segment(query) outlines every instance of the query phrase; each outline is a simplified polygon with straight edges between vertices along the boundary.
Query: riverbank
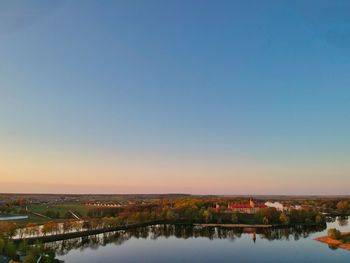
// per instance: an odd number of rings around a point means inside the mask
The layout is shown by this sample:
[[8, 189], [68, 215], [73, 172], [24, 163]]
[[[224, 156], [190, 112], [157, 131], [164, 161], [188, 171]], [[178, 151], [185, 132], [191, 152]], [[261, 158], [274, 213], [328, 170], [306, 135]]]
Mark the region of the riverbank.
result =
[[350, 238], [350, 232], [346, 232], [348, 233], [343, 233], [342, 232], [341, 237], [338, 241], [338, 239], [333, 239], [327, 236], [319, 237], [314, 239], [320, 242], [324, 243], [332, 247], [335, 247], [343, 249], [350, 251], [350, 243], [344, 242], [344, 240], [349, 240]]
[[[176, 221], [178, 222], [170, 221], [158, 220], [156, 221], [147, 221], [147, 222], [131, 224], [105, 228], [94, 229], [79, 231], [63, 233], [59, 233], [50, 235], [37, 236], [33, 237], [13, 238], [13, 242], [19, 243], [25, 241], [30, 244], [32, 244], [38, 241], [43, 242], [49, 242], [58, 241], [75, 238], [84, 237], [101, 234], [109, 232], [125, 230], [141, 227], [144, 227], [158, 225], [164, 225], [168, 224], [175, 225], [184, 225], [202, 227], [219, 227], [224, 228], [247, 229], [267, 229], [276, 228], [297, 227], [298, 225], [291, 226], [287, 225], [275, 225], [267, 224], [269, 225], [257, 224], [228, 224], [206, 223], [202, 223], [182, 222]], [[315, 227], [315, 225], [300, 225], [304, 227]]]
[[209, 227], [217, 227], [234, 228], [270, 228], [274, 226], [270, 224], [267, 225], [259, 224], [252, 224], [254, 225], [248, 224], [193, 224], [194, 226]]
[[160, 224], [164, 224], [164, 222], [158, 221], [154, 221], [150, 222], [138, 223], [134, 224], [124, 225], [113, 227], [88, 230], [58, 234], [41, 236], [22, 238], [13, 239], [14, 242], [18, 243], [24, 241], [25, 241], [29, 244], [32, 244], [38, 241], [43, 242], [51, 242], [69, 239], [83, 237], [100, 234], [110, 232], [124, 230], [132, 229], [134, 228], [150, 226]]

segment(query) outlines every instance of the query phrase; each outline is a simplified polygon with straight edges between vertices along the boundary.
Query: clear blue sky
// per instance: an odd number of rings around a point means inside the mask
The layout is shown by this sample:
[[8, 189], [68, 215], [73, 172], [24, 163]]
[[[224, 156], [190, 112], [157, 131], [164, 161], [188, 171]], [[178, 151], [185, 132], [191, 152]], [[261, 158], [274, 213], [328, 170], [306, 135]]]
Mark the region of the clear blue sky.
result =
[[0, 167], [0, 175], [3, 181], [0, 191], [30, 191], [79, 192], [178, 192], [234, 194], [239, 193], [296, 193], [349, 194], [350, 152], [350, 2], [346, 1], [103, 1], [14, 1], [0, 1], [0, 146]]

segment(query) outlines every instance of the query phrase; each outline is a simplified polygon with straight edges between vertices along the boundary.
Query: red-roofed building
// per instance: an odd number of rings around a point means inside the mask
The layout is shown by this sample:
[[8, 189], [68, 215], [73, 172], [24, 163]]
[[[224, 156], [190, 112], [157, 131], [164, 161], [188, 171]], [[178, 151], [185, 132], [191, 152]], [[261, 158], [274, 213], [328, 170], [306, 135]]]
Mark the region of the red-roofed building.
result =
[[255, 203], [251, 198], [248, 204], [243, 204], [229, 203], [227, 209], [233, 212], [248, 213], [250, 214], [255, 213], [260, 209], [262, 208], [266, 208], [267, 207], [265, 204], [261, 203]]

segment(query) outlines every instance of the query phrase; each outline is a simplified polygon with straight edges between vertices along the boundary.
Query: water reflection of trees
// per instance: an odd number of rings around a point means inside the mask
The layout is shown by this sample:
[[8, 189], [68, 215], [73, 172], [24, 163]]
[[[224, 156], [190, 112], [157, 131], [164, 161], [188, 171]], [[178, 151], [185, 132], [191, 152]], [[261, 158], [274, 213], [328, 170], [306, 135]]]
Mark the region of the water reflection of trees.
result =
[[269, 229], [263, 229], [256, 233], [259, 233], [261, 238], [266, 239], [271, 241], [274, 240], [289, 240], [291, 239], [298, 240], [302, 238], [306, 238], [310, 236], [313, 233], [322, 231], [326, 229], [326, 226], [315, 226], [311, 227], [299, 226], [298, 227], [288, 228]]
[[337, 219], [339, 226], [342, 226], [343, 227], [348, 225], [348, 216], [339, 216]]
[[[247, 233], [247, 230], [239, 229], [212, 227], [189, 226], [183, 225], [157, 225], [155, 226], [143, 227], [134, 229], [107, 233], [85, 237], [47, 243], [45, 245], [46, 247], [54, 249], [58, 255], [63, 255], [74, 249], [78, 249], [83, 250], [87, 248], [94, 249], [110, 244], [121, 245], [132, 238], [141, 239], [149, 239], [156, 240], [159, 238], [165, 238], [174, 237], [183, 239], [196, 238], [207, 238], [211, 240], [218, 239], [226, 239], [233, 242], [235, 239], [240, 238], [243, 233]], [[326, 227], [298, 227], [294, 228], [270, 229], [249, 229], [248, 233], [256, 233], [261, 239], [274, 240], [288, 240], [292, 239], [297, 240], [308, 237], [312, 233], [324, 230]]]

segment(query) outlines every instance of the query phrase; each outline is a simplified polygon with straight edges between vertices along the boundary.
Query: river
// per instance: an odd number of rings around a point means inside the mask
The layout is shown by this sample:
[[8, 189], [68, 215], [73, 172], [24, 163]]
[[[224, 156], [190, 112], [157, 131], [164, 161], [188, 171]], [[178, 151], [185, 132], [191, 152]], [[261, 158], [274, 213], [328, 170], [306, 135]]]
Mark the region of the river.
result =
[[59, 259], [63, 260], [67, 263], [82, 262], [88, 263], [99, 262], [109, 263], [120, 262], [236, 262], [244, 263], [249, 262], [269, 263], [274, 262], [298, 263], [315, 262], [319, 263], [340, 262], [350, 262], [350, 251], [339, 249], [331, 249], [327, 245], [314, 240], [315, 237], [326, 235], [327, 229], [334, 227], [342, 231], [350, 232], [349, 219], [339, 219], [328, 223], [326, 228], [268, 229], [257, 230], [256, 235], [252, 229], [243, 230], [219, 228], [207, 228], [187, 226], [175, 226], [171, 225], [146, 227], [125, 231], [113, 232], [87, 237], [49, 243], [45, 245], [55, 249]]
[[26, 215], [11, 215], [13, 216], [9, 215], [3, 216], [1, 214], [0, 219], [0, 221], [5, 221], [20, 220], [28, 219], [28, 216]]

